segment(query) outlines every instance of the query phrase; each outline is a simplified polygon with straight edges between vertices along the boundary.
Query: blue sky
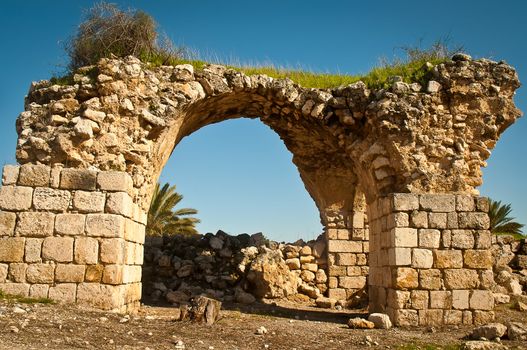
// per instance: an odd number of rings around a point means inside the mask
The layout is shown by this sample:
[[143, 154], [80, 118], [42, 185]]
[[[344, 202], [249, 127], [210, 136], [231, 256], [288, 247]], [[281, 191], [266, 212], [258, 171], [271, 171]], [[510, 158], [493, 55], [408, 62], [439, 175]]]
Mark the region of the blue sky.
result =
[[[174, 42], [198, 51], [204, 56], [243, 62], [272, 62], [277, 65], [309, 68], [313, 71], [355, 74], [367, 72], [383, 57], [401, 53], [396, 47], [417, 44], [421, 39], [425, 46], [438, 38], [450, 35], [452, 44], [460, 44], [473, 56], [506, 61], [517, 69], [521, 81], [527, 79], [527, 54], [525, 21], [527, 2], [506, 0], [498, 2], [486, 0], [429, 2], [417, 1], [274, 1], [151, 1], [114, 1], [124, 8], [138, 8], [150, 13]], [[318, 213], [313, 202], [305, 190], [287, 150], [274, 132], [256, 120], [239, 119], [205, 127], [184, 140], [176, 148], [162, 175], [162, 180], [176, 184], [179, 192], [185, 195], [182, 205], [197, 208], [202, 222], [198, 228], [203, 232], [221, 229], [233, 233], [261, 231], [273, 239], [290, 241], [300, 238], [312, 238], [322, 231]], [[60, 73], [67, 62], [61, 45], [74, 31], [81, 19], [83, 9], [91, 7], [93, 1], [56, 0], [52, 1], [28, 0], [24, 1], [2, 0], [0, 4], [0, 30], [2, 81], [0, 85], [0, 160], [2, 164], [15, 163], [15, 119], [23, 109], [23, 99], [31, 81], [49, 78], [53, 73]], [[527, 171], [527, 118], [522, 118], [504, 133], [484, 170], [484, 184], [480, 189], [482, 194], [513, 204], [514, 214], [520, 222], [527, 223], [527, 186], [525, 182]], [[518, 90], [515, 103], [523, 111], [527, 110], [527, 91], [523, 87]]]

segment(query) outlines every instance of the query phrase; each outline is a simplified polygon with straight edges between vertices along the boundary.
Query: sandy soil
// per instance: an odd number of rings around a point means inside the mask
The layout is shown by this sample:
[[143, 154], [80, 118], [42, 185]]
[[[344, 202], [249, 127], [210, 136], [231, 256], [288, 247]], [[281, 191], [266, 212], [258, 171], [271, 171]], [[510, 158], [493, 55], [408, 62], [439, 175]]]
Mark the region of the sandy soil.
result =
[[[364, 315], [361, 311], [330, 311], [307, 307], [300, 308], [288, 303], [269, 305], [258, 303], [239, 309], [240, 305], [224, 305], [221, 319], [213, 326], [174, 321], [174, 309], [167, 306], [144, 306], [134, 315], [121, 315], [79, 308], [75, 306], [9, 303], [0, 300], [0, 349], [144, 349], [248, 349], [286, 349], [290, 350], [319, 349], [362, 349], [368, 347], [374, 349], [396, 349], [412, 343], [423, 348], [427, 345], [435, 345], [441, 348], [450, 345], [459, 345], [471, 329], [466, 327], [439, 329], [426, 328], [379, 330], [351, 330], [345, 325], [348, 317]], [[503, 306], [497, 310], [497, 322], [513, 321], [527, 322], [527, 314]], [[505, 340], [501, 342], [512, 348], [527, 348], [526, 344]], [[267, 330], [266, 334], [258, 335], [256, 330], [263, 326]], [[404, 349], [415, 349], [419, 347], [407, 347]]]

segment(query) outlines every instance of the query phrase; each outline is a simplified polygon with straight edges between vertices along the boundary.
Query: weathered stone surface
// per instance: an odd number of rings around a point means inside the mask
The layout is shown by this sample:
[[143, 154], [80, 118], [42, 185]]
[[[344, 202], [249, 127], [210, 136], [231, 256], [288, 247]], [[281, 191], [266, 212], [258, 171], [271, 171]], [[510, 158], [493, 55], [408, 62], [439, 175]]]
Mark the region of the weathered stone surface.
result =
[[363, 251], [363, 247], [362, 242], [345, 240], [329, 240], [328, 243], [328, 252], [336, 252], [355, 253], [359, 252], [359, 253]]
[[45, 187], [49, 186], [50, 172], [50, 167], [45, 165], [24, 164], [20, 168], [20, 172], [18, 180], [18, 185], [24, 186], [39, 187], [37, 186]]
[[86, 220], [86, 233], [88, 236], [103, 237], [124, 237], [124, 226], [125, 222], [123, 217], [119, 215], [109, 214], [88, 214]]
[[479, 229], [483, 229], [484, 230], [489, 229], [490, 221], [488, 215], [485, 213], [478, 213], [471, 212], [467, 213], [459, 213], [458, 217], [459, 219], [459, 228]]
[[485, 250], [468, 250], [464, 252], [464, 263], [466, 267], [471, 268], [488, 268], [486, 269], [492, 268], [493, 263], [493, 259], [491, 251]]
[[11, 236], [13, 235], [16, 222], [16, 214], [11, 212], [0, 211], [0, 236]]
[[83, 190], [95, 190], [96, 186], [96, 182], [97, 174], [95, 171], [80, 169], [67, 168], [63, 169], [61, 173], [60, 188], [66, 189]]
[[511, 340], [518, 341], [523, 341], [527, 340], [527, 324], [518, 322], [511, 322], [507, 324], [508, 328], [507, 333], [509, 339]]
[[372, 322], [362, 318], [358, 317], [354, 318], [350, 318], [347, 323], [349, 328], [356, 329], [371, 329], [375, 328], [375, 324]]
[[117, 310], [123, 303], [121, 298], [120, 287], [96, 283], [80, 283], [77, 288], [77, 301], [79, 304], [93, 307], [104, 310]]
[[133, 183], [131, 178], [129, 174], [123, 172], [111, 171], [103, 171], [98, 173], [97, 178], [97, 185], [101, 190], [108, 191], [114, 191], [125, 192], [129, 193], [133, 187]]
[[470, 335], [470, 339], [480, 340], [478, 339], [484, 338], [488, 340], [493, 340], [496, 338], [501, 338], [505, 335], [507, 331], [507, 327], [503, 324], [499, 323], [491, 323], [486, 325], [480, 326], [474, 329]]
[[79, 214], [57, 214], [55, 221], [55, 233], [62, 235], [67, 235], [76, 236], [84, 234], [85, 222], [85, 215]]
[[392, 323], [388, 315], [380, 313], [373, 313], [368, 316], [368, 321], [373, 322], [375, 326], [375, 328], [384, 329], [389, 329], [392, 327]]
[[425, 194], [420, 196], [419, 201], [421, 209], [434, 212], [450, 212], [455, 211], [455, 196], [446, 194]]
[[463, 268], [463, 256], [461, 250], [434, 250], [434, 266], [437, 268]]
[[417, 288], [419, 284], [418, 281], [418, 273], [415, 269], [409, 268], [398, 268], [394, 270], [393, 278], [394, 280], [394, 286], [397, 288], [406, 289]]
[[100, 192], [76, 191], [73, 200], [73, 207], [74, 209], [84, 213], [92, 213], [103, 212], [105, 207], [105, 194]]
[[5, 237], [0, 239], [0, 262], [23, 262], [24, 252], [25, 239], [20, 237]]
[[480, 310], [492, 310], [494, 307], [494, 300], [492, 292], [488, 290], [473, 290], [471, 294], [469, 302], [471, 309]]
[[251, 263], [247, 277], [253, 288], [252, 292], [255, 296], [260, 297], [273, 298], [282, 297], [295, 294], [297, 290], [297, 280], [294, 274], [292, 274], [282, 258], [280, 252], [272, 251], [268, 251], [264, 254], [261, 254]]
[[17, 165], [12, 165], [6, 164], [8, 165], [4, 165], [3, 169], [2, 178], [2, 184], [3, 186], [10, 185], [16, 185], [18, 180], [19, 172], [20, 167]]
[[122, 215], [128, 217], [132, 216], [132, 200], [128, 194], [124, 192], [117, 192], [108, 194], [106, 205], [106, 212], [109, 213]]
[[50, 287], [48, 297], [53, 300], [60, 303], [72, 303], [76, 301], [76, 293], [77, 285], [74, 283], [61, 283]]
[[469, 269], [461, 269], [446, 269], [444, 272], [445, 284], [447, 288], [452, 289], [468, 289], [475, 288], [479, 286], [479, 277], [477, 271]]
[[5, 210], [10, 210], [19, 211], [26, 210], [30, 208], [32, 204], [32, 198], [33, 190], [31, 187], [13, 186], [2, 186], [0, 189], [0, 209]]
[[417, 268], [432, 268], [433, 264], [433, 255], [431, 250], [425, 249], [417, 249], [417, 248], [412, 250], [412, 267]]
[[54, 229], [54, 224], [55, 214], [47, 212], [21, 212], [18, 216], [18, 220], [15, 231], [17, 235], [31, 237], [44, 237], [53, 235]]
[[57, 264], [55, 272], [55, 280], [58, 282], [83, 282], [85, 274], [85, 265], [65, 264]]
[[98, 261], [99, 244], [97, 239], [89, 237], [76, 237], [74, 245], [74, 262], [78, 264], [96, 264]]
[[65, 190], [58, 190], [46, 187], [38, 187], [34, 190], [33, 197], [33, 205], [35, 209], [40, 210], [61, 211], [65, 211], [68, 207], [70, 202], [71, 196], [70, 192]]
[[463, 350], [507, 350], [508, 348], [506, 345], [494, 342], [488, 341], [468, 341], [463, 344]]
[[74, 239], [71, 237], [48, 237], [44, 239], [42, 247], [42, 258], [45, 260], [50, 260], [58, 262], [73, 262], [73, 247]]
[[109, 239], [105, 239], [101, 241], [100, 248], [100, 256], [101, 262], [105, 263], [114, 264], [118, 264], [123, 263], [124, 259], [124, 253], [125, 241], [120, 238], [113, 238]]
[[440, 231], [435, 229], [420, 229], [418, 234], [419, 238], [419, 247], [424, 248], [439, 248], [441, 235]]
[[51, 264], [43, 263], [37, 264], [30, 264], [27, 269], [26, 276], [27, 282], [32, 283], [54, 283], [54, 274], [55, 266]]

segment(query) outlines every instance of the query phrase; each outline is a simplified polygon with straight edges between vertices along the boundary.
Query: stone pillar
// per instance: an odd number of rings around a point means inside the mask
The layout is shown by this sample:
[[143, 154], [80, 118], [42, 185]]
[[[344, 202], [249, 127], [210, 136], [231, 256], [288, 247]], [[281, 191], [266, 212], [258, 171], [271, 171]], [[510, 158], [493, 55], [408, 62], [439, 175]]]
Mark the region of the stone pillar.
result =
[[493, 283], [491, 244], [488, 213], [489, 204], [487, 199], [463, 195], [437, 194], [394, 194], [378, 199], [369, 205], [368, 211], [370, 222], [370, 273], [369, 280], [370, 312], [386, 312], [397, 326], [435, 326], [457, 324], [480, 324], [489, 322], [494, 318], [494, 299], [490, 289]]
[[131, 196], [133, 185], [130, 177], [126, 172], [110, 171], [98, 171], [27, 164], [20, 166], [5, 165], [0, 193], [0, 289], [6, 293], [39, 298], [44, 297], [60, 302], [82, 304], [100, 309], [124, 312], [138, 306], [141, 295], [141, 265], [143, 261], [143, 248], [146, 219], [146, 213], [133, 202]]
[[366, 217], [363, 211], [357, 210], [345, 215], [341, 215], [331, 218], [327, 223], [325, 231], [327, 241], [328, 267], [328, 297], [345, 301], [355, 296], [366, 288], [368, 272], [368, 230], [366, 222]]

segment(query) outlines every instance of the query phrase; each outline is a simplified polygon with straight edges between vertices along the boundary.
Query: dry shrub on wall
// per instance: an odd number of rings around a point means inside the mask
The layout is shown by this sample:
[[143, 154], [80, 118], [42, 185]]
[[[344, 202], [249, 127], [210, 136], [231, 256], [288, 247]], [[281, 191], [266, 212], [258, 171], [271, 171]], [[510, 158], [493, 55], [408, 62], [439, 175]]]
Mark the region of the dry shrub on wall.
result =
[[96, 64], [100, 58], [113, 56], [122, 57], [130, 55], [135, 56], [146, 62], [153, 62], [157, 64], [165, 64], [182, 57], [184, 53], [183, 48], [176, 48], [164, 34], [160, 40], [157, 30], [157, 24], [153, 18], [145, 12], [131, 9], [122, 12], [115, 4], [101, 2], [96, 4], [85, 13], [84, 20], [80, 25], [75, 35], [65, 43], [65, 48], [70, 60], [68, 68], [72, 71], [84, 66]]

